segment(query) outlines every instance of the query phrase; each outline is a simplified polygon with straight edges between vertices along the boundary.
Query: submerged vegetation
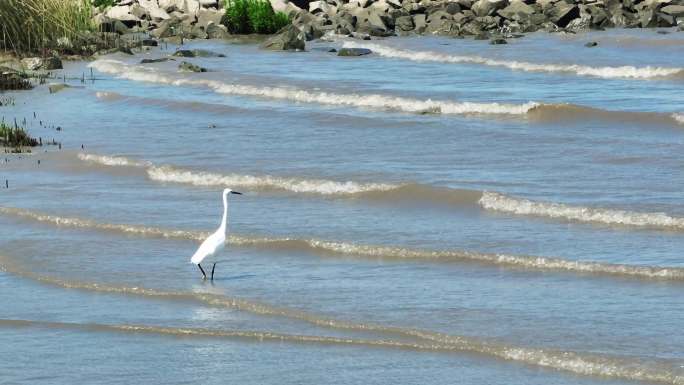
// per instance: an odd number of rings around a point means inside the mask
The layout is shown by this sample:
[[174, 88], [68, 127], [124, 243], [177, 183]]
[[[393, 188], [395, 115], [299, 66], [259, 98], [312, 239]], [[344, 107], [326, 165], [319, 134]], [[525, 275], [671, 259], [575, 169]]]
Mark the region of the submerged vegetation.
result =
[[91, 0], [1, 0], [0, 5], [0, 35], [0, 47], [6, 50], [11, 50], [15, 52], [39, 52], [68, 45], [77, 38], [80, 32], [93, 30], [91, 19]]
[[226, 26], [231, 33], [246, 34], [253, 33], [266, 34], [270, 34], [274, 33], [290, 23], [289, 17], [284, 12], [275, 12], [268, 0], [226, 0], [225, 5], [226, 11], [222, 19], [222, 24]]
[[11, 147], [15, 148], [26, 147], [33, 147], [39, 145], [39, 141], [28, 134], [23, 127], [21, 127], [15, 122], [14, 126], [6, 124], [4, 118], [0, 123], [0, 145], [4, 147]]

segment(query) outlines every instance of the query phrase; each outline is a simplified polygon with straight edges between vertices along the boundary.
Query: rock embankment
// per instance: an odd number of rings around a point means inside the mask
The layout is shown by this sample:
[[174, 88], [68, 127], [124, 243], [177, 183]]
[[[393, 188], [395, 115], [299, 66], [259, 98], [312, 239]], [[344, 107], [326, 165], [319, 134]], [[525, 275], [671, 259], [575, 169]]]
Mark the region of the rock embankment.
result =
[[148, 32], [156, 38], [172, 38], [170, 37], [193, 39], [224, 38], [228, 35], [227, 28], [221, 24], [221, 19], [224, 13], [219, 0], [120, 0], [116, 6], [104, 9], [97, 9], [94, 18], [95, 23], [101, 31], [123, 34], [131, 32]]
[[[450, 0], [316, 0], [308, 3], [308, 9], [302, 9], [289, 0], [270, 0], [274, 10], [286, 13], [306, 40], [318, 38], [327, 33], [347, 35], [363, 39], [406, 34], [433, 34], [453, 36], [473, 36], [479, 38], [497, 37], [540, 30], [553, 31], [576, 31], [616, 27], [639, 28], [684, 26], [684, 0]], [[121, 0], [116, 6], [101, 11], [94, 18], [102, 30], [121, 33], [145, 31], [157, 38], [225, 38], [228, 34], [226, 26], [221, 24], [223, 0]], [[289, 47], [278, 39], [267, 44], [271, 47]], [[292, 30], [286, 30], [289, 35], [295, 34]], [[297, 1], [301, 6], [307, 2]], [[301, 49], [299, 44], [292, 49]]]
[[684, 0], [579, 0], [546, 0], [534, 1], [512, 0], [320, 0], [309, 3], [309, 11], [296, 14], [293, 22], [312, 37], [317, 37], [329, 31], [358, 37], [399, 35], [412, 33], [457, 36], [505, 35], [543, 30], [550, 31], [568, 30], [575, 31], [616, 27], [640, 28], [684, 26]]

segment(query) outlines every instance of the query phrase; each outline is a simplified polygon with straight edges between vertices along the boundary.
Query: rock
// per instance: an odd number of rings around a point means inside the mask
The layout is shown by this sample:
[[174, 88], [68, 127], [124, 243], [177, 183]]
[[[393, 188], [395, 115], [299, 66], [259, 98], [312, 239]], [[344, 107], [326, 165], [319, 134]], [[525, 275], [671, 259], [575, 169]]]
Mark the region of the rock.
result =
[[39, 70], [43, 63], [42, 59], [38, 57], [34, 57], [32, 58], [27, 58], [21, 59], [21, 63], [22, 65], [26, 70], [33, 71]]
[[106, 17], [110, 19], [122, 21], [127, 21], [136, 22], [140, 19], [130, 13], [132, 7], [128, 6], [114, 6], [108, 10], [105, 14]]
[[201, 67], [185, 61], [184, 61], [180, 63], [178, 67], [179, 71], [184, 72], [207, 72], [206, 68]]
[[497, 13], [501, 16], [509, 20], [513, 20], [523, 22], [527, 21], [531, 15], [535, 13], [535, 9], [528, 5], [522, 1], [512, 1], [507, 7], [500, 10], [499, 9]]
[[168, 58], [164, 57], [166, 58], [145, 59], [142, 59], [140, 63], [142, 64], [146, 64], [164, 62], [169, 61], [175, 59]]
[[261, 46], [261, 48], [271, 50], [305, 50], [305, 36], [298, 28], [293, 25], [288, 25], [280, 30], [273, 36], [264, 42]]
[[207, 25], [206, 31], [207, 37], [211, 39], [225, 39], [229, 37], [229, 34], [226, 27], [222, 25], [212, 24]]
[[204, 8], [217, 8], [219, 7], [218, 0], [200, 0], [200, 6]]
[[72, 88], [67, 84], [62, 83], [59, 83], [55, 84], [50, 84], [48, 87], [49, 93], [53, 94], [63, 90], [67, 88]]
[[577, 5], [564, 3], [565, 2], [558, 2], [549, 10], [548, 15], [550, 20], [557, 26], [563, 28], [567, 26], [572, 20], [579, 17], [579, 9]]
[[480, 33], [475, 35], [473, 39], [476, 40], [489, 40], [490, 38], [490, 34], [487, 32], [482, 32]]
[[461, 11], [461, 7], [459, 3], [455, 2], [452, 2], [448, 3], [445, 9], [446, 12], [452, 15], [459, 13]]
[[504, 38], [500, 37], [495, 37], [490, 40], [489, 44], [494, 45], [507, 44], [507, 42]]
[[417, 15], [413, 15], [413, 21], [415, 28], [415, 32], [419, 33], [423, 33], [426, 29], [427, 28], [426, 15], [424, 14], [415, 14]]
[[411, 16], [404, 16], [397, 18], [395, 21], [395, 28], [398, 29], [402, 31], [412, 31], [415, 27]]
[[588, 47], [594, 47], [598, 46], [598, 42], [594, 41], [590, 41], [592, 42], [588, 42], [583, 46]]
[[475, 14], [477, 16], [481, 17], [491, 15], [496, 13], [500, 9], [504, 9], [508, 4], [508, 0], [478, 0], [472, 5], [471, 9]]
[[684, 5], [669, 5], [660, 9], [661, 12], [675, 17], [680, 18], [684, 17]]
[[45, 59], [43, 59], [43, 63], [42, 64], [41, 69], [46, 70], [50, 70], [63, 69], [63, 67], [62, 62], [60, 58], [56, 56], [52, 56]]
[[192, 50], [178, 50], [172, 55], [179, 57], [225, 57], [225, 55], [223, 54], [201, 49], [196, 49]]
[[143, 39], [142, 42], [142, 46], [154, 47], [158, 46], [158, 41], [154, 39]]
[[658, 27], [658, 22], [656, 13], [653, 10], [647, 9], [639, 13], [639, 22], [641, 27], [646, 28]]
[[599, 7], [595, 5], [588, 5], [586, 9], [591, 16], [591, 26], [594, 28], [603, 27], [608, 20], [608, 16], [605, 9]]
[[119, 52], [130, 55], [134, 55], [134, 53], [130, 47], [122, 46], [123, 47], [118, 47], [117, 50]]
[[159, 0], [158, 3], [159, 7], [167, 12], [179, 11], [183, 10], [184, 6], [184, 0]]
[[367, 55], [372, 53], [373, 52], [369, 49], [363, 48], [341, 48], [338, 52], [338, 56], [342, 56], [351, 57]]
[[171, 17], [170, 19], [164, 20], [158, 24], [158, 28], [154, 29], [151, 33], [154, 37], [159, 38], [165, 38], [169, 37], [174, 36], [181, 31], [180, 25], [182, 21], [176, 17]]
[[210, 24], [220, 25], [222, 16], [225, 15], [223, 11], [208, 9], [201, 9], [198, 14], [196, 25], [202, 27], [206, 29]]
[[322, 0], [317, 1], [313, 1], [309, 3], [309, 13], [314, 14], [325, 13], [333, 17], [337, 12], [337, 7], [333, 5], [329, 5], [326, 1]]
[[658, 19], [658, 25], [661, 26], [668, 27], [672, 26], [676, 26], [676, 17], [671, 15], [660, 12], [657, 12], [656, 15]]
[[291, 18], [302, 11], [302, 9], [289, 0], [270, 0], [270, 4], [275, 12], [282, 12], [291, 17]]
[[148, 9], [150, 19], [156, 21], [166, 20], [171, 18], [171, 17], [167, 12], [160, 8], [155, 7], [155, 8]]

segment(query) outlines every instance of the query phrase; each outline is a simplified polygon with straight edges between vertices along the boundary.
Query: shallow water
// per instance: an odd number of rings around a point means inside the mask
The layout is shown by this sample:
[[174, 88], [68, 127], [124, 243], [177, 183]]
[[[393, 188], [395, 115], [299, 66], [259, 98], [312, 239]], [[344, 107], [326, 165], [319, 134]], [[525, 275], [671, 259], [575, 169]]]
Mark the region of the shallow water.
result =
[[[264, 52], [255, 46], [206, 41], [190, 45], [226, 53], [226, 58], [192, 59], [212, 71], [200, 74], [176, 73], [177, 61], [140, 66], [139, 59], [169, 54], [159, 49], [138, 56], [112, 55], [90, 63], [68, 63], [64, 73], [77, 78], [92, 71], [96, 79], [51, 96], [44, 85], [25, 93], [10, 93], [17, 105], [0, 107], [5, 121], [26, 120], [32, 135], [63, 142], [62, 151], [50, 145], [30, 155], [7, 155], [0, 176], [10, 182], [0, 202], [0, 371], [8, 383], [138, 382], [347, 383], [442, 383], [446, 377], [465, 383], [684, 383], [684, 299], [684, 209], [682, 188], [684, 121], [683, 33], [657, 34], [652, 30], [617, 30], [574, 35], [534, 34], [499, 47], [476, 41], [429, 37], [354, 42], [339, 38], [312, 43], [306, 53]], [[220, 190], [227, 186], [246, 194], [231, 197], [228, 247], [218, 255], [217, 279], [209, 284], [188, 261], [200, 241], [220, 220]], [[362, 45], [376, 52], [364, 58], [337, 58], [325, 48]], [[582, 47], [589, 40], [600, 42], [597, 48]]]

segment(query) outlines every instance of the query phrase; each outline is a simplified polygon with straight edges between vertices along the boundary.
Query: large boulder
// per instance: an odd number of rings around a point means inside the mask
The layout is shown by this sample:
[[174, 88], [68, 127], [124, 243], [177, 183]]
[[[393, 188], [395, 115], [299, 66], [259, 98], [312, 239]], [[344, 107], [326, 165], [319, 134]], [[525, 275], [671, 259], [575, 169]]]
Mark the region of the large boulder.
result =
[[411, 16], [401, 16], [395, 20], [395, 28], [402, 31], [409, 32], [407, 31], [411, 31], [414, 29], [414, 25], [413, 20]]
[[274, 11], [278, 12], [282, 12], [286, 14], [292, 18], [297, 14], [303, 10], [292, 2], [288, 0], [270, 0], [270, 3]]
[[182, 11], [184, 6], [184, 0], [159, 0], [158, 3], [159, 7], [168, 12], [178, 11]]
[[495, 14], [498, 10], [503, 9], [508, 5], [508, 0], [478, 0], [472, 5], [471, 10], [479, 17], [487, 16]]
[[498, 14], [506, 19], [524, 22], [528, 21], [531, 15], [535, 13], [535, 9], [522, 1], [518, 0], [519, 1], [513, 1], [505, 8], [498, 10]]
[[338, 52], [338, 56], [352, 57], [361, 56], [367, 55], [372, 53], [373, 52], [369, 49], [363, 48], [341, 48]]
[[580, 12], [578, 6], [574, 4], [570, 4], [563, 2], [559, 2], [549, 9], [548, 14], [550, 20], [557, 26], [563, 28], [567, 26], [572, 20], [580, 16]]
[[35, 71], [40, 69], [43, 63], [42, 59], [38, 57], [33, 57], [31, 58], [27, 58], [21, 59], [21, 62], [24, 68], [29, 71]]
[[660, 9], [661, 12], [675, 17], [679, 19], [680, 18], [684, 18], [684, 4], [682, 5], [669, 5], [664, 7]]
[[211, 23], [207, 26], [205, 31], [207, 35], [208, 38], [213, 39], [225, 39], [229, 37], [229, 34], [226, 27], [223, 25], [219, 25]]
[[417, 15], [413, 15], [413, 21], [415, 28], [415, 32], [418, 33], [422, 33], [426, 30], [427, 26], [426, 15], [424, 14], [415, 14]]
[[280, 30], [273, 36], [264, 42], [261, 46], [261, 48], [271, 50], [305, 50], [305, 37], [303, 32], [293, 25], [288, 25]]
[[108, 10], [105, 14], [107, 18], [121, 21], [132, 22], [138, 22], [139, 18], [132, 14], [131, 13], [131, 6], [114, 6]]
[[212, 9], [201, 9], [198, 13], [196, 25], [206, 29], [209, 24], [221, 25], [221, 19], [225, 12], [221, 11]]

